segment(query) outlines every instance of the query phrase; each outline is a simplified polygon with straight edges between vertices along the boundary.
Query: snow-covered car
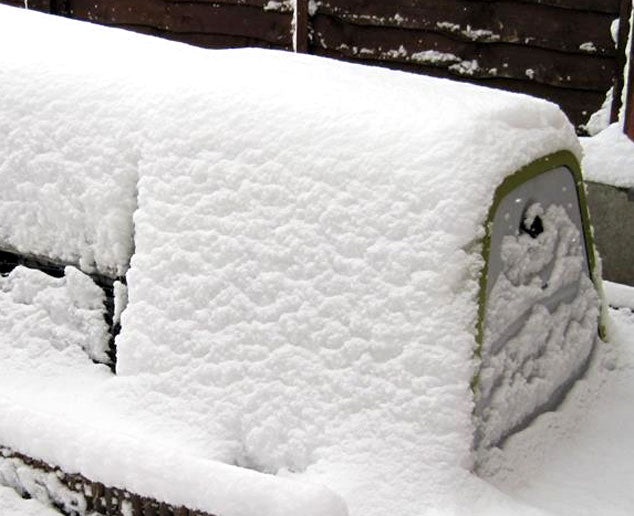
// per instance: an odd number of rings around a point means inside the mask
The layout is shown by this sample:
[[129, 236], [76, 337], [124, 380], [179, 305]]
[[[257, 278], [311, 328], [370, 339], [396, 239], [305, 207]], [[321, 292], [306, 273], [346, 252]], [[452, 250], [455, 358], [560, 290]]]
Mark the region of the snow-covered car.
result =
[[4, 273], [0, 280], [0, 482], [55, 504], [68, 513], [141, 514], [143, 510], [172, 514], [182, 506], [204, 515], [413, 515], [457, 489], [465, 473], [484, 463], [508, 436], [557, 404], [584, 370], [598, 340], [600, 305], [596, 267], [578, 161], [581, 150], [572, 127], [557, 106], [534, 98], [442, 80], [294, 54], [259, 50], [210, 51], [0, 6], [0, 46], [15, 50], [0, 53], [0, 240]]

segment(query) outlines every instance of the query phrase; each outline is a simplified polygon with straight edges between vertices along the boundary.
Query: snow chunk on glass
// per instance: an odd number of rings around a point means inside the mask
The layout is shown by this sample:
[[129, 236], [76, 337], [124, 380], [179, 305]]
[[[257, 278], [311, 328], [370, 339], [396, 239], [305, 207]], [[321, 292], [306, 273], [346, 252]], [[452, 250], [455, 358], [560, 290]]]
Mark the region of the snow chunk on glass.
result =
[[482, 449], [497, 445], [507, 436], [529, 422], [535, 414], [560, 401], [569, 381], [578, 377], [590, 355], [597, 335], [597, 321], [599, 314], [599, 299], [586, 270], [582, 235], [563, 206], [552, 204], [545, 209], [539, 202], [527, 207], [518, 235], [504, 235], [501, 247], [502, 269], [489, 294], [476, 405], [479, 416], [477, 444]]

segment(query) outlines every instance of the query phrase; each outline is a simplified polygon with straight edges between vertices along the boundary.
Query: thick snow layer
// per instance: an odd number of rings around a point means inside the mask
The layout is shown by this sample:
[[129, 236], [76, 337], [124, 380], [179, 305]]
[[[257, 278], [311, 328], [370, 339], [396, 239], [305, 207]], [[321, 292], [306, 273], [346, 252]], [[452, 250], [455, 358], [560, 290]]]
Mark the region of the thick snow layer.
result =
[[582, 165], [585, 180], [597, 182], [624, 188], [634, 188], [634, 143], [624, 134], [620, 123], [615, 123], [595, 136], [588, 138], [581, 138], [584, 154]]
[[[126, 74], [103, 62], [110, 52], [105, 48], [88, 50], [72, 38], [91, 31], [81, 28], [65, 35], [62, 27], [54, 44], [42, 44], [43, 39], [36, 37], [29, 43], [22, 43], [16, 35], [25, 29], [23, 20], [33, 21], [29, 32], [43, 35], [50, 25], [38, 16], [4, 7], [0, 16], [2, 48], [13, 50], [2, 52], [0, 62], [0, 178], [3, 186], [0, 190], [0, 249], [11, 249], [78, 265], [85, 271], [117, 275], [125, 274], [132, 250], [132, 222], [138, 166], [137, 113], [139, 89], [126, 82]], [[102, 62], [104, 67], [101, 73], [93, 74]], [[70, 47], [73, 55], [72, 61], [66, 59]], [[37, 56], [36, 47], [44, 50]]]
[[104, 319], [104, 292], [93, 283], [92, 279], [73, 267], [66, 267], [64, 278], [54, 278], [40, 271], [18, 266], [7, 276], [0, 276], [0, 343], [0, 359], [4, 362], [14, 362], [16, 353], [31, 354], [35, 352], [49, 354], [53, 349], [72, 355], [83, 351], [93, 360], [105, 363], [109, 361], [106, 353], [109, 335], [107, 326]]
[[[209, 51], [0, 7], [0, 45], [18, 50], [0, 55], [1, 132], [11, 137], [3, 148], [1, 173], [9, 185], [0, 240], [21, 250], [73, 261], [108, 272], [124, 272], [130, 253], [133, 215], [135, 251], [128, 274], [128, 305], [121, 315], [122, 332], [118, 339], [118, 378], [68, 357], [44, 392], [26, 371], [26, 360], [0, 379], [0, 442], [96, 480], [176, 503], [228, 515], [344, 515], [341, 500], [323, 488], [283, 478], [322, 483], [343, 496], [352, 515], [416, 515], [442, 503], [468, 475], [473, 428], [470, 383], [473, 376], [479, 270], [483, 267], [478, 244], [495, 189], [507, 175], [547, 154], [564, 149], [580, 152], [572, 127], [555, 105], [533, 98], [446, 81], [298, 55], [257, 50]], [[27, 336], [17, 344], [31, 350], [37, 343]], [[39, 191], [51, 191], [43, 202], [35, 202]], [[56, 176], [45, 175], [49, 161]], [[46, 46], [33, 33], [46, 35]]]

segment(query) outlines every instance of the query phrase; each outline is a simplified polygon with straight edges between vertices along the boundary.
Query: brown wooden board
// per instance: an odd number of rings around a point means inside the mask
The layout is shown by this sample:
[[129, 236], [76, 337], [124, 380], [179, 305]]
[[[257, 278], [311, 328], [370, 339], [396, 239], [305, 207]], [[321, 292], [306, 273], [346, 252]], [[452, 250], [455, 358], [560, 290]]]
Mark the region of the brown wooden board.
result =
[[125, 29], [144, 34], [184, 43], [200, 47], [213, 49], [253, 47], [266, 48], [280, 50], [293, 50], [289, 45], [278, 45], [258, 39], [222, 34], [201, 33], [173, 32], [166, 31], [152, 27], [140, 25], [124, 24], [104, 24], [111, 27]]
[[[554, 6], [567, 9], [578, 10], [583, 10], [601, 12], [618, 13], [618, 4], [619, 0], [518, 0], [518, 2]], [[481, 0], [484, 1], [494, 2], [498, 0]]]
[[509, 1], [497, 2], [480, 2], [461, 0], [429, 0], [386, 2], [379, 0], [324, 0], [318, 4], [316, 13], [343, 20], [351, 24], [426, 30], [444, 34], [459, 40], [489, 42], [504, 42], [586, 54], [615, 55], [615, 48], [610, 33], [610, 25], [619, 13], [602, 13], [558, 8], [535, 4]]
[[452, 74], [447, 70], [442, 68], [422, 66], [417, 64], [388, 61], [366, 61], [354, 59], [334, 51], [319, 49], [313, 49], [315, 54], [352, 62], [358, 62], [436, 77], [462, 81], [482, 86], [489, 87], [526, 94], [545, 99], [558, 104], [578, 130], [583, 133], [583, 126], [588, 120], [589, 116], [601, 106], [605, 96], [604, 92], [555, 87], [535, 82], [502, 78], [476, 79], [464, 76], [458, 77]]
[[571, 54], [538, 48], [502, 43], [476, 43], [459, 41], [441, 34], [388, 27], [351, 25], [329, 16], [315, 15], [312, 19], [312, 37], [311, 48], [316, 52], [326, 50], [335, 52], [342, 56], [368, 61], [388, 61], [417, 64], [447, 69], [450, 74], [478, 79], [503, 78], [542, 83], [553, 86], [594, 90], [604, 92], [610, 87], [615, 71], [615, 59], [596, 55]]
[[[34, 10], [44, 12], [50, 12], [50, 8], [51, 0], [28, 0], [28, 10]], [[24, 8], [25, 4], [24, 0], [0, 0], [0, 3], [12, 6]]]
[[168, 33], [208, 34], [232, 36], [257, 40], [280, 46], [289, 46], [291, 42], [291, 19], [289, 14], [246, 5], [170, 2], [163, 0], [69, 0], [69, 15], [73, 18], [107, 24], [143, 26], [159, 29]]
[[330, 4], [334, 3], [351, 8], [352, 12], [363, 13], [372, 12], [375, 6], [382, 3], [388, 4], [395, 8], [423, 8], [427, 9], [440, 8], [445, 4], [460, 3], [462, 8], [468, 9], [472, 7], [476, 9], [487, 4], [492, 5], [506, 3], [511, 3], [517, 5], [523, 4], [540, 6], [555, 7], [562, 9], [609, 13], [618, 15], [619, 9], [619, 0], [391, 0], [387, 3], [382, 0], [326, 0]]
[[291, 12], [293, 8], [292, 0], [277, 0], [273, 3], [269, 0], [165, 0], [169, 3], [180, 4], [203, 4], [210, 5], [214, 4], [231, 5], [238, 5], [258, 7], [267, 10], [287, 12]]

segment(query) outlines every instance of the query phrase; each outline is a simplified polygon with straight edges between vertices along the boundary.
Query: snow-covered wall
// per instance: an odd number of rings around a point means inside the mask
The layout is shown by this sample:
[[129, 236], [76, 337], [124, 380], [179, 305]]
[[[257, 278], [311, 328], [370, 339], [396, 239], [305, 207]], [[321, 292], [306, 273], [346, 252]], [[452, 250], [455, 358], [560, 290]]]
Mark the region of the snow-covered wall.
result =
[[[429, 78], [291, 54], [252, 50], [208, 51], [0, 7], [0, 43], [20, 50], [0, 55], [0, 142], [0, 175], [10, 187], [0, 193], [0, 244], [119, 274], [127, 270], [129, 305], [122, 315], [116, 376], [85, 393], [109, 407], [99, 418], [123, 418], [107, 425], [112, 435], [97, 436], [85, 453], [78, 444], [70, 454], [51, 445], [63, 436], [71, 440], [73, 428], [39, 414], [48, 425], [46, 435], [35, 444], [10, 430], [28, 419], [16, 403], [17, 424], [0, 418], [0, 439], [26, 453], [44, 453], [55, 464], [84, 470], [92, 478], [156, 496], [160, 485], [175, 504], [194, 499], [196, 508], [224, 514], [248, 514], [249, 501], [227, 510], [227, 498], [177, 489], [167, 480], [135, 474], [135, 463], [160, 442], [162, 459], [183, 446], [200, 461], [178, 473], [197, 486], [204, 470], [225, 472], [232, 486], [257, 478], [217, 466], [217, 461], [324, 484], [344, 497], [352, 514], [412, 514], [431, 500], [446, 495], [471, 462], [474, 353], [483, 226], [497, 186], [508, 175], [540, 157], [566, 148], [580, 155], [573, 129], [557, 106], [536, 99]], [[116, 476], [118, 469], [94, 459], [98, 447], [132, 449], [129, 474]], [[344, 514], [334, 496], [322, 509], [327, 514]], [[6, 380], [3, 389], [15, 389], [15, 400], [24, 399], [18, 384]], [[32, 32], [47, 33], [47, 46], [36, 44]], [[60, 397], [57, 410], [68, 411]], [[280, 494], [294, 491], [283, 484]]]

